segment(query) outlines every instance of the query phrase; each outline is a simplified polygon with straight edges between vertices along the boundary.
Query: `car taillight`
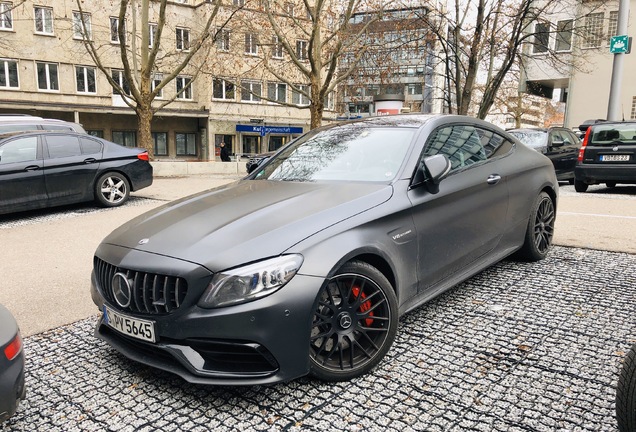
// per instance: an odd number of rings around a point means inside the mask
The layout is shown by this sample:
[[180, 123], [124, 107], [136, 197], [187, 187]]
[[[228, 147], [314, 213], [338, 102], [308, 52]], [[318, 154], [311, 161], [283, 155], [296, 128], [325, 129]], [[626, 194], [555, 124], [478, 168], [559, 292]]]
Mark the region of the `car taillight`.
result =
[[9, 344], [4, 350], [4, 353], [8, 360], [10, 361], [16, 358], [20, 353], [22, 349], [22, 341], [19, 333]]
[[146, 161], [149, 161], [149, 157], [148, 152], [142, 152], [144, 153], [140, 153], [137, 155], [138, 159]]
[[577, 163], [581, 163], [583, 160], [585, 149], [587, 145], [590, 138], [592, 127], [588, 127], [587, 131], [586, 132], [580, 149], [578, 154]]

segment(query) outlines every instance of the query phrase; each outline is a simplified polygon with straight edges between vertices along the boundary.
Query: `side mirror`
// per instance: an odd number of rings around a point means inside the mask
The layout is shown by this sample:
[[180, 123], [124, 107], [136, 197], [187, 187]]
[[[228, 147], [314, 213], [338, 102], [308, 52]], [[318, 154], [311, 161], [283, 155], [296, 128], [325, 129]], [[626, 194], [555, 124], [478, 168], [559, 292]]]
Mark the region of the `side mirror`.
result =
[[551, 145], [554, 147], [561, 147], [565, 145], [565, 141], [557, 139], [553, 139]]
[[425, 158], [424, 160], [417, 169], [412, 187], [416, 187], [422, 184], [424, 184], [430, 193], [435, 194], [439, 192], [439, 184], [443, 179], [447, 177], [451, 169], [451, 163], [445, 155], [439, 154]]

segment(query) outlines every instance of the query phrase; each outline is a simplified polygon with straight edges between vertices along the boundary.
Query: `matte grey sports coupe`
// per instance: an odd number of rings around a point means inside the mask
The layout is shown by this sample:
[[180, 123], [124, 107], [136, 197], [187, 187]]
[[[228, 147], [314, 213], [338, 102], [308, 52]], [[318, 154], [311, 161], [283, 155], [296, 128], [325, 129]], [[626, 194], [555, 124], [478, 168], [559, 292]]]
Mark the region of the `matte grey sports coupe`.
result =
[[193, 383], [236, 385], [265, 384], [289, 380], [309, 373], [323, 380], [347, 380], [366, 373], [383, 359], [395, 338], [399, 317], [514, 252], [531, 261], [543, 259], [551, 247], [557, 204], [558, 184], [550, 161], [492, 124], [466, 117], [418, 114], [377, 117], [319, 128], [308, 133], [284, 147], [245, 179], [178, 200], [133, 219], [109, 235], [95, 251], [91, 296], [102, 313], [95, 334], [131, 359], [174, 373]]

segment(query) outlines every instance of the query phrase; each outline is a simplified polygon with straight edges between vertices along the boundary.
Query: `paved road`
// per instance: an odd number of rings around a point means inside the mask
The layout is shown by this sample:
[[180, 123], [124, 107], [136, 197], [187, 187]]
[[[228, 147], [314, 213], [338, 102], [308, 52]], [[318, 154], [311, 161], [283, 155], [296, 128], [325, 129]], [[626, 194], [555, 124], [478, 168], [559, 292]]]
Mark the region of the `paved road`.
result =
[[17, 217], [0, 217], [0, 265], [3, 270], [0, 285], [0, 301], [15, 313], [23, 330], [28, 363], [29, 399], [3, 430], [247, 430], [531, 430], [614, 430], [613, 402], [616, 371], [624, 351], [636, 337], [632, 270], [636, 262], [636, 250], [630, 239], [636, 230], [636, 188], [590, 188], [591, 193], [577, 195], [570, 186], [562, 186], [555, 240], [557, 244], [629, 252], [619, 253], [559, 246], [546, 261], [531, 266], [507, 260], [402, 319], [400, 336], [388, 359], [371, 375], [347, 384], [327, 385], [305, 379], [269, 388], [236, 389], [210, 388], [187, 385], [177, 378], [131, 363], [91, 336], [96, 311], [87, 292], [93, 251], [106, 234], [129, 218], [175, 198], [233, 180], [203, 176], [175, 179], [157, 179], [152, 187], [139, 192], [129, 204], [119, 209], [96, 210], [90, 204], [31, 213]]

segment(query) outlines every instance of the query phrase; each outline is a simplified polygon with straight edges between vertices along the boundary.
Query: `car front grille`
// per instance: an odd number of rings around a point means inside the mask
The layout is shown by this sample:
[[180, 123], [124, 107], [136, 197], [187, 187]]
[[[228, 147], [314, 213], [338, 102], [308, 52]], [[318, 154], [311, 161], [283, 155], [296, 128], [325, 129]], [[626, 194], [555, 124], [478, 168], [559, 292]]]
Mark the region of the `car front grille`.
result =
[[[178, 277], [143, 272], [125, 269], [115, 266], [95, 257], [94, 262], [94, 268], [99, 290], [110, 303], [125, 311], [152, 314], [167, 314], [175, 311], [181, 306], [187, 294], [187, 283], [185, 279]], [[130, 287], [130, 300], [124, 308], [115, 298], [112, 283], [114, 275], [118, 273], [125, 275]]]

